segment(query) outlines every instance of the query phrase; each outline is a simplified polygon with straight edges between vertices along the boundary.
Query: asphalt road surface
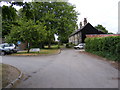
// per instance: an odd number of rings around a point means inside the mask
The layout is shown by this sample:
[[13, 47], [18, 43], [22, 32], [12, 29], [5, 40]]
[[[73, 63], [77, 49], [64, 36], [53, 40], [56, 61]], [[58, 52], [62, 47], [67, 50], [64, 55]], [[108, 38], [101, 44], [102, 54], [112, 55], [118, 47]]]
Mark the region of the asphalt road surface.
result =
[[48, 56], [29, 56], [31, 57], [25, 56], [21, 57], [13, 56], [3, 56], [2, 59], [3, 63], [9, 64], [14, 66], [21, 70], [24, 74], [24, 76], [20, 83], [17, 86], [17, 88], [118, 88], [118, 70], [112, 67], [108, 62], [101, 60], [98, 59], [88, 55], [80, 53], [79, 52], [78, 50], [63, 50], [60, 54], [56, 55]]

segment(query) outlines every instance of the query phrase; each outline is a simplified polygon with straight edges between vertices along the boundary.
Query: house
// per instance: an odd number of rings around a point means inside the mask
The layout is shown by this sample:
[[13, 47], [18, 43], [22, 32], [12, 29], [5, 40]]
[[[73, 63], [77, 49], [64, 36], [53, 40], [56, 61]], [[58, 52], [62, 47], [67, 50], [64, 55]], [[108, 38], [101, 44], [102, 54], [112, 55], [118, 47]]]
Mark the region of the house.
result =
[[84, 26], [82, 26], [82, 22], [80, 22], [80, 29], [79, 29], [71, 34], [69, 37], [69, 43], [77, 44], [82, 43], [86, 42], [85, 41], [86, 35], [95, 34], [104, 34], [102, 31], [98, 30], [92, 26], [89, 22], [88, 23], [86, 18], [84, 18]]

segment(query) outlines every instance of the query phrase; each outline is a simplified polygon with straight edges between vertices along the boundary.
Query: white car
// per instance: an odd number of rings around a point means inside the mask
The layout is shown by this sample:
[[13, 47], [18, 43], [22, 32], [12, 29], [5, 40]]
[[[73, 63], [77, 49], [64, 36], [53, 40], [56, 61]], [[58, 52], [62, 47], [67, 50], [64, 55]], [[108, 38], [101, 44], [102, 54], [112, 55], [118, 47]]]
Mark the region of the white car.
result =
[[85, 45], [84, 43], [80, 43], [82, 44], [78, 44], [77, 46], [74, 46], [74, 49], [83, 49]]
[[15, 44], [14, 44], [2, 43], [4, 44], [0, 44], [0, 55], [11, 54], [12, 53], [16, 53], [18, 50], [16, 48]]
[[16, 45], [12, 43], [8, 44], [8, 46], [6, 46], [3, 48], [11, 50], [11, 53], [15, 53], [19, 50], [16, 49]]

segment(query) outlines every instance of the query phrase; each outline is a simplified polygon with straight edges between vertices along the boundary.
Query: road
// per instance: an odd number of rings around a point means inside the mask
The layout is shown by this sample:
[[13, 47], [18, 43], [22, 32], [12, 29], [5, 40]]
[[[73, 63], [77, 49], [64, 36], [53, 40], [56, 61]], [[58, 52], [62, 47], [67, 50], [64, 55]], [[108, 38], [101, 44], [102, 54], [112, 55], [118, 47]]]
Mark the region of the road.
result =
[[20, 84], [17, 85], [17, 88], [118, 88], [118, 80], [114, 78], [118, 78], [118, 70], [112, 67], [108, 62], [101, 60], [98, 59], [79, 52], [78, 50], [74, 50], [70, 49], [72, 50], [63, 50], [60, 54], [56, 55], [48, 56], [29, 56], [24, 57], [10, 56], [3, 56], [2, 59], [3, 63], [9, 64], [14, 66], [21, 70], [24, 74], [24, 78], [22, 79]]

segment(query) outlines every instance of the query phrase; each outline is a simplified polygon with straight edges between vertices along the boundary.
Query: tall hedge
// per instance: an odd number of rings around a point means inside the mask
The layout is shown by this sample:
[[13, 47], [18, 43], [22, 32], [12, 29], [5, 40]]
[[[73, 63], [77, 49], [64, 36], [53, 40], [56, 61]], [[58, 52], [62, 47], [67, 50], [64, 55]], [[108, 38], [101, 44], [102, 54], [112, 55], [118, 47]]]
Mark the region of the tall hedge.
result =
[[86, 42], [85, 50], [89, 52], [97, 54], [105, 57], [116, 61], [120, 61], [120, 36], [111, 36], [107, 37], [98, 37], [86, 38], [85, 42]]

